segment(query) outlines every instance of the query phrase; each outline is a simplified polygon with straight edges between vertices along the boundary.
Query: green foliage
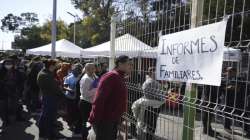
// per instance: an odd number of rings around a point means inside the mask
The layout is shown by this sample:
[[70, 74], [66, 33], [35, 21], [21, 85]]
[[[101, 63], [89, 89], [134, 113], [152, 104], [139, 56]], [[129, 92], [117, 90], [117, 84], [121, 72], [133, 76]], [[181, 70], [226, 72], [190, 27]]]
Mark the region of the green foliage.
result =
[[[114, 0], [84, 0], [78, 1], [80, 0], [71, 0], [74, 6], [82, 11], [84, 15], [82, 22], [77, 23], [77, 31], [80, 27], [82, 33], [77, 33], [76, 36], [76, 44], [79, 45], [84, 48], [90, 47], [107, 41], [109, 40], [110, 24], [111, 17], [115, 12], [115, 7], [114, 5], [116, 1]], [[70, 31], [71, 31], [72, 34], [72, 28]], [[72, 38], [72, 35], [69, 37]]]
[[23, 28], [21, 31], [21, 35], [16, 35], [14, 39], [14, 43], [17, 48], [24, 50], [36, 47], [49, 43], [49, 40], [48, 40], [41, 38], [41, 34], [42, 30], [41, 27], [35, 26], [31, 26], [33, 27]]
[[38, 19], [38, 15], [35, 13], [29, 12], [25, 12], [27, 13], [21, 13], [21, 17], [25, 18], [23, 19], [31, 22], [38, 22], [39, 20]]
[[[24, 50], [33, 48], [41, 46], [49, 43], [50, 41], [51, 43], [51, 21], [47, 20], [44, 24], [43, 26], [37, 26], [27, 27], [22, 29], [20, 35], [16, 35], [14, 41], [14, 45], [18, 48]], [[58, 21], [57, 22], [57, 40], [64, 39], [68, 39], [69, 31], [67, 26], [64, 21], [60, 20]]]
[[[125, 14], [126, 18], [122, 17], [117, 24], [117, 32], [118, 36], [125, 33], [129, 33], [151, 46], [157, 46], [158, 40], [158, 35], [161, 31], [163, 35], [188, 29], [190, 28], [191, 10], [191, 0], [142, 0], [71, 0], [72, 3], [76, 8], [81, 10], [83, 14], [83, 19], [76, 22], [76, 45], [86, 48], [108, 41], [110, 38], [110, 26], [111, 16], [115, 14], [120, 16]], [[226, 42], [231, 42], [231, 45], [235, 45], [243, 40], [249, 40], [250, 36], [250, 26], [248, 25], [250, 21], [249, 10], [250, 12], [250, 1], [246, 0], [244, 8], [243, 5], [244, 0], [227, 0], [226, 2], [221, 0], [204, 0], [204, 4], [202, 24], [206, 25], [206, 24], [220, 21], [223, 17], [223, 15], [232, 15], [228, 23], [226, 37]], [[27, 13], [23, 13], [19, 16], [9, 14], [1, 20], [2, 24], [1, 29], [4, 31], [20, 32], [20, 35], [15, 37], [15, 45], [22, 49], [26, 49], [40, 46], [50, 42], [51, 40], [51, 23], [48, 19], [45, 24], [41, 26], [35, 25], [38, 21], [37, 14], [28, 12]], [[74, 30], [74, 25], [73, 23], [67, 26], [64, 21], [60, 20], [57, 23], [57, 40], [65, 38], [73, 42]], [[241, 20], [243, 16], [245, 20]], [[184, 6], [185, 3], [188, 6]]]
[[39, 22], [38, 17], [37, 19], [37, 15], [36, 13], [26, 12], [27, 13], [23, 13], [19, 16], [14, 15], [10, 13], [11, 14], [6, 15], [3, 19], [1, 19], [2, 24], [1, 29], [3, 31], [9, 31], [16, 32], [20, 32], [21, 29], [26, 27], [30, 27], [34, 25]]
[[[246, 0], [244, 4], [244, 0], [236, 0], [238, 1], [232, 0], [223, 1], [211, 0], [204, 0], [203, 20], [203, 24], [218, 22], [218, 21], [222, 20], [224, 14], [225, 15], [229, 15], [230, 17], [227, 25], [226, 42], [228, 46], [230, 41], [230, 46], [245, 45], [250, 42], [245, 40], [249, 40], [250, 36], [250, 28], [248, 25], [250, 21], [250, 17], [249, 13], [250, 7], [250, 1]], [[244, 20], [241, 19], [244, 18]]]
[[4, 31], [10, 31], [15, 32], [19, 30], [19, 27], [21, 23], [21, 19], [22, 21], [21, 17], [13, 15], [14, 14], [8, 14], [8, 15], [4, 17], [1, 21], [2, 23], [1, 30]]
[[[118, 29], [118, 33], [125, 34], [124, 33], [129, 33], [151, 46], [157, 46], [159, 41], [158, 35], [160, 32], [164, 35], [188, 29], [190, 28], [191, 10], [191, 0], [156, 0], [132, 0], [135, 4], [132, 5], [137, 5], [137, 9], [136, 14], [131, 10], [135, 9], [129, 10], [124, 10], [123, 13], [126, 12], [127, 18], [122, 21], [121, 25]], [[248, 26], [250, 19], [250, 1], [242, 0], [204, 0], [204, 5], [202, 21], [198, 21], [204, 25], [213, 23], [221, 21], [225, 15], [230, 15], [227, 27], [226, 40], [226, 45], [234, 46], [241, 45], [246, 45], [249, 43], [250, 33], [250, 26]]]
[[[63, 39], [68, 39], [69, 31], [67, 26], [65, 22], [61, 20], [58, 20], [56, 24], [57, 30], [57, 35], [56, 39], [58, 40]], [[52, 22], [48, 20], [47, 20], [41, 28], [42, 32], [41, 30], [41, 38], [45, 40], [51, 40], [51, 36]]]

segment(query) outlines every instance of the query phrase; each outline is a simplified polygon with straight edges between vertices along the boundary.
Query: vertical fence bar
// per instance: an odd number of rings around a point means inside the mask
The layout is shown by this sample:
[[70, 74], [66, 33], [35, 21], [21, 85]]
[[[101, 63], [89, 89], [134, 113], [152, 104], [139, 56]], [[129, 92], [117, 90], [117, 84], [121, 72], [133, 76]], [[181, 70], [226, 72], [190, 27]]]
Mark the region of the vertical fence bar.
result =
[[[156, 116], [149, 116], [149, 114], [142, 116], [143, 119], [150, 118], [155, 121], [157, 120], [156, 131], [147, 130], [151, 126], [142, 120], [137, 119], [131, 111], [123, 116], [128, 123], [128, 135], [133, 139], [139, 139], [146, 140], [145, 135], [154, 135], [152, 139], [185, 140], [195, 140], [226, 139], [243, 140], [247, 132], [244, 128], [248, 127], [248, 108], [247, 103], [250, 97], [249, 92], [249, 67], [246, 66], [249, 62], [250, 57], [238, 61], [245, 65], [244, 69], [240, 68], [236, 75], [238, 76], [247, 73], [242, 79], [228, 79], [227, 67], [237, 67], [242, 66], [236, 62], [225, 60], [223, 62], [222, 86], [215, 88], [205, 85], [196, 85], [188, 84], [185, 91], [185, 83], [181, 83], [169, 81], [160, 81], [161, 89], [154, 87], [151, 88], [150, 95], [157, 97], [156, 91], [161, 90], [166, 94], [165, 105], [160, 111], [160, 115], [155, 119]], [[248, 27], [246, 26], [249, 22], [250, 5], [248, 0], [163, 0], [141, 1], [134, 1], [126, 0], [129, 4], [127, 8], [121, 9], [122, 20], [117, 22], [117, 36], [121, 37], [122, 35], [129, 34], [133, 36], [139, 40], [152, 48], [144, 50], [143, 45], [138, 43], [136, 50], [141, 51], [136, 57], [132, 56], [135, 64], [133, 73], [127, 83], [129, 91], [128, 106], [130, 109], [133, 104], [144, 95], [142, 88], [148, 73], [148, 68], [155, 65], [156, 59], [154, 50], [158, 45], [159, 40], [157, 34], [161, 32], [165, 35], [186, 30], [200, 26], [210, 24], [222, 20], [225, 15], [231, 15], [228, 25], [225, 44], [231, 51], [231, 47], [241, 49], [242, 53], [249, 52], [249, 38], [246, 33], [250, 33]], [[133, 46], [128, 42], [135, 42], [131, 37], [125, 37], [126, 43], [116, 42], [116, 56], [119, 52], [117, 48], [121, 47], [125, 51], [121, 54], [130, 55], [126, 52], [134, 51]], [[242, 98], [239, 94], [245, 91], [244, 102], [245, 108], [240, 107], [236, 101]], [[231, 132], [224, 128], [225, 124], [223, 118], [231, 121]], [[180, 95], [176, 99], [172, 101], [172, 94], [170, 94], [172, 90]], [[231, 93], [238, 96], [231, 97], [232, 105], [228, 103], [228, 97]], [[145, 109], [148, 113], [155, 114], [150, 108]], [[241, 82], [245, 82], [245, 88], [242, 88]], [[173, 102], [177, 104], [178, 108], [174, 108]], [[234, 91], [231, 91], [230, 86], [234, 86]], [[161, 87], [165, 84], [169, 85], [165, 88]], [[141, 121], [142, 126], [136, 124]], [[138, 134], [133, 130], [139, 130]], [[143, 131], [146, 134], [139, 134]], [[133, 128], [130, 124], [134, 124]], [[182, 128], [184, 121], [184, 127]]]
[[115, 44], [116, 28], [116, 23], [115, 16], [112, 16], [111, 19], [111, 24], [110, 39], [110, 51], [109, 66], [109, 70], [112, 70], [114, 67], [115, 51]]
[[[195, 104], [193, 104], [194, 100], [197, 96], [196, 95], [196, 85], [194, 84], [187, 83], [186, 86], [187, 87], [186, 90], [185, 95], [186, 99], [184, 101], [184, 118], [183, 129], [183, 133], [182, 140], [193, 140], [195, 133], [194, 135], [195, 123], [195, 119], [196, 111]], [[192, 0], [191, 26], [191, 28], [194, 28], [198, 26], [199, 21], [201, 21], [202, 17], [203, 10], [203, 6], [204, 0]]]
[[56, 31], [57, 33], [56, 24], [56, 18], [57, 4], [57, 0], [53, 0], [53, 13], [52, 26], [52, 30], [51, 34], [52, 32], [52, 37], [51, 39], [52, 43], [51, 54], [51, 58], [54, 59], [56, 58]]
[[184, 114], [183, 131], [183, 135], [182, 140], [193, 140], [194, 135], [194, 131], [195, 127], [194, 127], [196, 111], [195, 109], [195, 105], [192, 102], [193, 100], [196, 96], [196, 86], [193, 84], [187, 83], [186, 86], [186, 91], [185, 95], [186, 97], [184, 101]]

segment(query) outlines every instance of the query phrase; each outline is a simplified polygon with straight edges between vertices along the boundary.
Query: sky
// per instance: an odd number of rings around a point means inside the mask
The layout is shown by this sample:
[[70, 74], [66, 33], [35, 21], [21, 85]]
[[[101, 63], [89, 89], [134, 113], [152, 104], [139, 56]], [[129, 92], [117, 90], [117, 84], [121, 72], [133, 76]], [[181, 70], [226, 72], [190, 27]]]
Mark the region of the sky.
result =
[[[0, 19], [3, 19], [7, 14], [12, 13], [16, 15], [20, 16], [21, 13], [28, 12], [33, 12], [38, 14], [39, 22], [42, 25], [46, 20], [51, 18], [53, 9], [52, 10], [53, 4], [53, 0], [0, 0]], [[71, 4], [71, 0], [57, 0], [57, 19], [61, 19], [65, 21], [68, 24], [74, 22], [74, 18], [68, 14], [66, 13], [68, 12], [72, 12], [70, 13], [76, 14], [80, 17], [82, 17], [82, 13], [78, 10], [74, 8], [75, 7]], [[0, 50], [2, 49], [6, 50], [11, 48], [11, 43], [14, 39], [14, 34], [9, 32], [10, 33], [2, 32], [0, 29]], [[1, 23], [0, 21], [0, 25], [1, 27]]]

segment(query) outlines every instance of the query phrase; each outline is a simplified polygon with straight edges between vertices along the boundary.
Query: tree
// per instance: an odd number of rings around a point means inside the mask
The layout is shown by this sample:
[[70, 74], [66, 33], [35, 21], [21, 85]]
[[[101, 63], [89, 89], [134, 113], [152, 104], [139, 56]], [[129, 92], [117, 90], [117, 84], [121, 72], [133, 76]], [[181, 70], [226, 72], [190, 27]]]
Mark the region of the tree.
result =
[[29, 12], [25, 12], [27, 13], [21, 13], [22, 20], [23, 24], [30, 27], [39, 22], [38, 15], [35, 13]]
[[37, 26], [33, 26], [31, 27], [27, 27], [22, 29], [21, 31], [21, 35], [16, 35], [14, 38], [14, 42], [15, 46], [19, 49], [23, 49], [21, 50], [26, 51], [26, 49], [29, 49], [44, 45], [50, 42], [50, 40], [41, 37], [42, 29], [42, 28]]
[[[82, 41], [85, 39], [83, 36], [84, 29], [82, 23], [81, 25], [81, 21], [76, 21], [75, 25], [76, 27], [76, 33], [75, 38], [76, 36], [75, 43], [75, 44], [83, 48], [85, 46], [87, 45], [82, 43], [86, 41]], [[68, 31], [69, 35], [68, 33], [68, 39], [73, 42], [74, 38], [74, 23], [71, 23], [68, 27], [69, 33]]]
[[2, 23], [1, 30], [4, 31], [20, 32], [21, 29], [26, 27], [30, 27], [34, 25], [39, 22], [38, 18], [36, 13], [26, 12], [27, 13], [23, 13], [19, 16], [18, 16], [11, 14], [11, 13], [4, 17], [1, 21]]
[[[56, 38], [57, 40], [64, 39], [68, 39], [69, 32], [68, 27], [64, 21], [63, 20], [59, 20], [56, 22], [57, 34]], [[51, 40], [51, 36], [52, 22], [49, 20], [47, 20], [41, 28], [42, 28], [41, 31], [42, 29], [41, 34], [41, 38], [45, 40]]]
[[[157, 46], [159, 41], [158, 35], [160, 32], [164, 35], [188, 29], [190, 28], [191, 10], [191, 0], [132, 0], [133, 4], [138, 8], [130, 8], [133, 9], [140, 9], [135, 13], [134, 13], [127, 9], [121, 12], [122, 13], [131, 14], [131, 16], [127, 16], [126, 20], [123, 20], [121, 24], [127, 24], [117, 28], [122, 33], [127, 32], [135, 36], [144, 42], [151, 46]], [[209, 23], [213, 23], [222, 20], [223, 15], [231, 15], [228, 22], [226, 33], [226, 45], [230, 44], [230, 46], [245, 45], [249, 44], [250, 32], [250, 26], [248, 26], [250, 20], [250, 16], [249, 12], [250, 8], [250, 1], [238, 0], [237, 1], [233, 0], [222, 1], [214, 0], [204, 0], [204, 4], [202, 24], [205, 25]]]
[[[190, 11], [191, 11], [190, 6], [182, 6], [185, 4], [190, 5], [182, 0], [156, 0], [158, 1], [152, 0], [131, 0], [131, 3], [128, 8], [124, 9], [121, 13], [125, 13], [126, 18], [121, 21], [121, 28], [119, 28], [119, 32], [123, 33], [125, 32], [131, 34], [145, 43], [153, 47], [157, 46], [159, 40], [158, 36], [160, 32], [164, 35], [178, 31], [183, 31], [181, 30], [189, 29]], [[130, 6], [134, 5], [135, 7]]]
[[[250, 35], [250, 27], [248, 26], [250, 21], [250, 17], [249, 13], [250, 7], [250, 2], [249, 0], [243, 1], [245, 0], [238, 0], [236, 1], [232, 0], [222, 1], [210, 0], [212, 1], [205, 0], [204, 4], [203, 19], [205, 21], [206, 21], [210, 23], [221, 21], [223, 17], [223, 15], [229, 15], [230, 17], [228, 21], [226, 32], [226, 45], [229, 45], [233, 47], [240, 45], [246, 45], [249, 43]], [[244, 20], [241, 19], [244, 18]], [[204, 23], [207, 24], [206, 22]]]
[[1, 30], [4, 31], [10, 31], [14, 32], [19, 31], [19, 27], [21, 23], [21, 19], [22, 21], [21, 17], [13, 15], [14, 14], [8, 14], [8, 15], [4, 17], [1, 21], [2, 23]]
[[[83, 33], [81, 34], [83, 38], [81, 42], [86, 47], [92, 46], [103, 42], [109, 40], [110, 20], [111, 15], [118, 14], [121, 20], [118, 24], [117, 31], [118, 35], [121, 35], [125, 33], [129, 33], [151, 46], [158, 46], [158, 34], [161, 33], [164, 35], [180, 31], [189, 29], [191, 24], [191, 0], [97, 0], [71, 0], [74, 6], [82, 10], [85, 16], [84, 20], [82, 22]], [[236, 46], [240, 42], [242, 46], [247, 44], [250, 37], [250, 26], [248, 26], [250, 19], [249, 11], [250, 9], [250, 1], [240, 0], [229, 0], [225, 1], [213, 0], [204, 0], [204, 4], [202, 24], [204, 25], [222, 20], [223, 15], [231, 15], [227, 25], [226, 42], [230, 42], [231, 46]]]
[[114, 12], [114, 5], [116, 1], [117, 0], [71, 0], [72, 4], [76, 7], [75, 8], [79, 9], [83, 12], [85, 16], [96, 16], [100, 15], [104, 16], [101, 18], [106, 19], [111, 16]]
[[79, 23], [80, 28], [83, 29], [81, 34], [78, 34], [78, 36], [81, 36], [81, 39], [77, 41], [81, 44], [79, 45], [84, 47], [84, 48], [99, 44], [108, 41], [110, 37], [109, 38], [110, 32], [110, 23], [111, 17], [115, 12], [115, 0], [80, 0], [82, 1], [76, 0], [71, 0], [74, 6], [82, 11], [84, 15], [84, 17], [83, 21]]
[[[43, 26], [38, 26], [34, 25], [31, 27], [26, 27], [22, 29], [20, 35], [16, 35], [13, 43], [16, 47], [17, 48], [21, 49], [24, 51], [27, 49], [29, 49], [41, 46], [49, 43], [50, 41], [51, 43], [51, 21], [47, 20], [44, 24]], [[68, 37], [69, 31], [67, 26], [64, 21], [60, 20], [58, 21], [57, 22], [57, 40], [62, 39], [68, 39]]]

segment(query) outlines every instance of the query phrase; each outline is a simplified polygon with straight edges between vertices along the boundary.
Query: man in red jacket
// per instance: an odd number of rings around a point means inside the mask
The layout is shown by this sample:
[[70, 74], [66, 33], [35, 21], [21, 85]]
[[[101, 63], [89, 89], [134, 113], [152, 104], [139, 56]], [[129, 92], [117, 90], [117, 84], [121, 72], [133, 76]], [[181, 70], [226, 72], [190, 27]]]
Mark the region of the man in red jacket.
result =
[[126, 85], [125, 84], [125, 75], [130, 73], [131, 69], [131, 65], [129, 57], [124, 55], [117, 58], [115, 64], [116, 65], [114, 70], [105, 74], [101, 77], [100, 82], [98, 86], [94, 101], [92, 105], [92, 110], [89, 118], [89, 122], [92, 124], [94, 131], [96, 135], [96, 140], [115, 140], [117, 135], [117, 126], [120, 120], [122, 115], [126, 110], [127, 102], [127, 98], [128, 94]]

